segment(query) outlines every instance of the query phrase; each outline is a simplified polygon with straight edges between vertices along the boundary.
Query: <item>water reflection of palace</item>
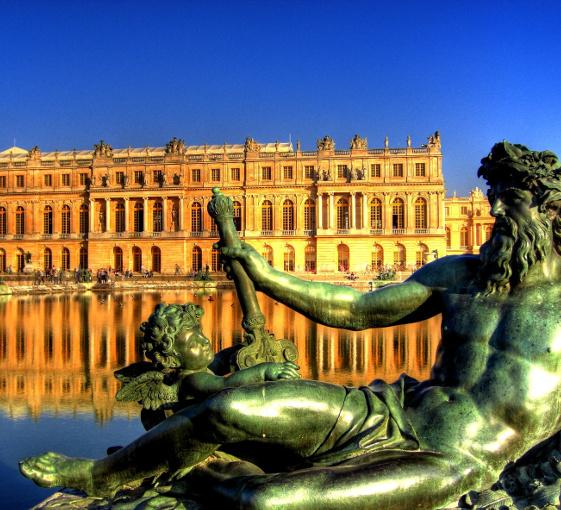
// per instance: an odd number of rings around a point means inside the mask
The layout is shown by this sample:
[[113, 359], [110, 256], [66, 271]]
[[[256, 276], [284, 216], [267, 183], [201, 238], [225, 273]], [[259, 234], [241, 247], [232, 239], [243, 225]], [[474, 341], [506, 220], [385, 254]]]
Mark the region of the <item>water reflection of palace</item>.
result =
[[[146, 319], [158, 302], [198, 302], [205, 310], [203, 329], [218, 350], [241, 340], [241, 313], [234, 291], [217, 293], [211, 302], [206, 296], [194, 297], [192, 293], [182, 290], [141, 294], [135, 293], [13, 297], [0, 305], [0, 409], [12, 418], [32, 416], [37, 419], [41, 414], [68, 415], [93, 412], [98, 422], [109, 420], [114, 414], [132, 417], [138, 416], [138, 406], [115, 403], [114, 396], [120, 385], [112, 374], [117, 369], [141, 358], [137, 339], [139, 322]], [[404, 371], [417, 378], [427, 378], [440, 335], [440, 319], [436, 318], [414, 325], [354, 332], [334, 329], [315, 324], [293, 311], [263, 296], [258, 296], [268, 326], [277, 338], [286, 338], [295, 342], [298, 348], [302, 376], [351, 385], [365, 384], [375, 378], [394, 379]]]

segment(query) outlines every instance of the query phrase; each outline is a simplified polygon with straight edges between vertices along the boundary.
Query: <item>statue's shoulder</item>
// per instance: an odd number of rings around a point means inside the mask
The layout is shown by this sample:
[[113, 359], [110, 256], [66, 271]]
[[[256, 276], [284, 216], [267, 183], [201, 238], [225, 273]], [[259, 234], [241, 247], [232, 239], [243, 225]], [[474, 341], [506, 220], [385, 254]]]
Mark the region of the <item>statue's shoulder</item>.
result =
[[416, 271], [409, 279], [433, 288], [445, 288], [464, 287], [476, 278], [481, 263], [478, 255], [463, 254], [461, 255], [451, 255], [440, 258], [425, 265]]

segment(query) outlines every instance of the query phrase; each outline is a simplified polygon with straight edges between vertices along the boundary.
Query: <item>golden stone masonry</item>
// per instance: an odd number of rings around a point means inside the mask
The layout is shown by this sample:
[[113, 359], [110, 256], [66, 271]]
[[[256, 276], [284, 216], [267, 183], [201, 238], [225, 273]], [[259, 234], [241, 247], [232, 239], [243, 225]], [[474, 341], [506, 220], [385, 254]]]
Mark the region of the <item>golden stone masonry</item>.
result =
[[383, 148], [369, 149], [367, 139], [355, 134], [347, 149], [335, 149], [335, 142], [329, 135], [318, 140], [316, 151], [302, 151], [299, 141], [294, 149], [291, 143], [260, 143], [249, 137], [244, 144], [189, 146], [174, 137], [163, 147], [114, 149], [102, 140], [93, 149], [42, 153], [37, 146], [28, 151], [16, 146], [0, 152], [0, 271], [29, 272], [39, 269], [111, 268], [121, 271], [172, 273], [219, 269], [218, 254], [212, 244], [218, 241], [217, 228], [205, 209], [216, 186], [233, 199], [235, 219], [241, 238], [255, 247], [273, 266], [288, 271], [319, 273], [375, 271], [387, 266], [408, 270], [447, 253], [475, 252], [488, 237], [493, 223], [485, 196], [476, 188], [468, 198], [445, 198], [440, 134], [436, 132], [421, 147], [413, 147], [409, 136], [404, 148], [390, 148], [387, 137]]

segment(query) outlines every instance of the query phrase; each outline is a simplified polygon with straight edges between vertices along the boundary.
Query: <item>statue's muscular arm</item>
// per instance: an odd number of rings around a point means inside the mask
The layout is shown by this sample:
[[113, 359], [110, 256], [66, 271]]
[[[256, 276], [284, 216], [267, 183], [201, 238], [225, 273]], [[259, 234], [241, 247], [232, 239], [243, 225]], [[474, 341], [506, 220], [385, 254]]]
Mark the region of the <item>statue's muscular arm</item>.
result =
[[249, 245], [243, 243], [242, 248], [223, 248], [224, 255], [239, 259], [258, 290], [263, 292], [311, 319], [328, 326], [356, 330], [417, 322], [438, 314], [442, 311], [440, 296], [442, 290], [456, 284], [457, 279], [462, 277], [465, 262], [463, 257], [445, 257], [429, 264], [417, 271], [405, 282], [386, 286], [368, 293], [362, 293], [350, 287], [303, 280], [286, 273], [275, 270]]

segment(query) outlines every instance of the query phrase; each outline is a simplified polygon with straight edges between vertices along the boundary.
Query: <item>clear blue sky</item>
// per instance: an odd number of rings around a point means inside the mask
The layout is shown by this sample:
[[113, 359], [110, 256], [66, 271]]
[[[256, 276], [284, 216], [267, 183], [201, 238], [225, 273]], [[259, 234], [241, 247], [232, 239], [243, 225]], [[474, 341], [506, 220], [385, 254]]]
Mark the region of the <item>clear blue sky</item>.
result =
[[439, 128], [445, 153], [444, 167], [448, 191], [466, 192], [478, 183], [475, 174], [479, 162], [495, 142], [504, 139], [534, 148], [561, 151], [561, 5], [555, 1], [465, 1], [371, 2], [293, 1], [255, 2], [29, 1], [0, 0], [0, 150], [15, 144], [27, 148], [37, 144], [44, 150], [86, 149], [102, 138], [115, 147], [162, 145], [175, 135], [190, 144], [241, 143], [248, 135], [262, 141], [301, 139], [304, 148], [314, 148], [316, 139], [330, 133], [339, 148], [346, 148], [354, 132], [368, 137], [370, 147], [381, 147], [386, 133], [392, 146], [403, 146], [409, 133], [417, 146]]

